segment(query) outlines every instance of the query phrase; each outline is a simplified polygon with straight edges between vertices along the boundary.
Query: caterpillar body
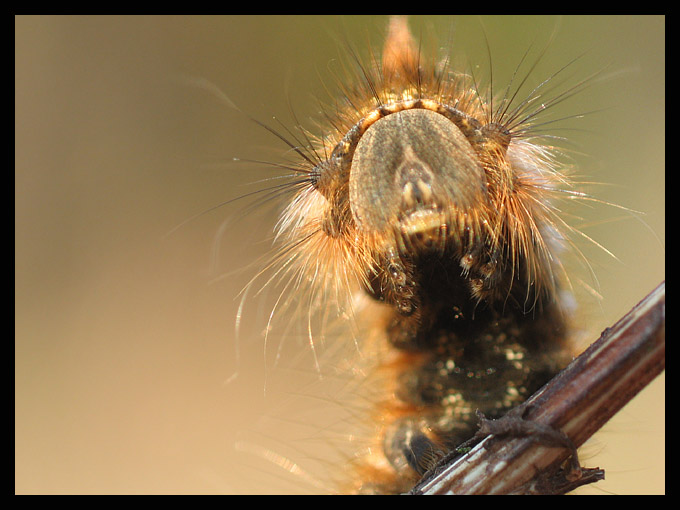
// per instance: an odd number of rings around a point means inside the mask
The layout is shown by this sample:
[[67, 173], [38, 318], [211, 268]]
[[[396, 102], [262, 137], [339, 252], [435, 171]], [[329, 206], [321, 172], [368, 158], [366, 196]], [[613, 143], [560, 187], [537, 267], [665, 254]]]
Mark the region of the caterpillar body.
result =
[[[348, 460], [354, 474], [340, 485], [339, 492], [401, 493], [409, 490], [437, 461], [476, 432], [478, 410], [495, 419], [525, 400], [566, 365], [572, 356], [570, 321], [571, 304], [562, 257], [574, 229], [560, 216], [560, 202], [583, 196], [573, 186], [552, 145], [545, 144], [535, 130], [550, 107], [579, 91], [582, 82], [559, 93], [549, 90], [557, 73], [523, 96], [517, 94], [521, 84], [511, 84], [501, 92], [481, 90], [475, 76], [452, 70], [449, 59], [425, 56], [403, 17], [392, 17], [381, 54], [362, 61], [357, 57], [354, 76], [343, 78], [335, 103], [325, 107], [318, 131], [276, 133], [298, 157], [288, 190], [294, 192], [276, 227], [276, 252], [257, 277], [281, 288], [272, 317], [304, 312], [316, 369], [321, 373], [318, 350], [331, 317], [339, 317], [350, 325], [332, 340], [354, 346], [361, 359], [374, 363], [371, 391], [370, 436]], [[324, 325], [319, 336], [312, 326], [313, 316]], [[349, 369], [365, 374], [366, 370], [351, 363]]]

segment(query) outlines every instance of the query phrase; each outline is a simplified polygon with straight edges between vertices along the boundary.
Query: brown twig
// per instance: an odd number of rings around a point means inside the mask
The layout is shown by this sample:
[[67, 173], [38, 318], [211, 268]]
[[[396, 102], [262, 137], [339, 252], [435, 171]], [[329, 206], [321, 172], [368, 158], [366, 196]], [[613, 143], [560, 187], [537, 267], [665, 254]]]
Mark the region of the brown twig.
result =
[[[514, 419], [534, 423], [528, 430], [536, 430], [541, 427], [564, 433], [577, 449], [598, 430], [641, 390], [665, 369], [665, 280], [612, 327], [606, 329], [596, 341], [564, 370], [522, 405]], [[413, 489], [412, 494], [548, 494], [565, 493], [581, 485], [602, 479], [605, 473], [598, 468], [581, 470], [562, 466], [572, 454], [570, 448], [521, 432], [498, 434], [493, 432], [465, 454], [445, 459]]]

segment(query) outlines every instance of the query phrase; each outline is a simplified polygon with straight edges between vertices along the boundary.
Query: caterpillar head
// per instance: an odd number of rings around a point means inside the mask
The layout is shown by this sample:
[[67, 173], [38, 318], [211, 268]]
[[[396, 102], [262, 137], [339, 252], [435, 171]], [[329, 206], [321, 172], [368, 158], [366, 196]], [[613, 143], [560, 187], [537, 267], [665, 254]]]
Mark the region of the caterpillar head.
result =
[[324, 154], [309, 170], [308, 184], [288, 207], [279, 225], [279, 234], [285, 236], [292, 255], [285, 260], [299, 281], [312, 280], [317, 288], [360, 285], [375, 298], [395, 307], [405, 317], [436, 305], [470, 311], [471, 305], [511, 302], [525, 311], [552, 297], [556, 289], [556, 250], [563, 224], [552, 204], [553, 195], [567, 181], [557, 166], [549, 148], [534, 144], [527, 137], [533, 118], [551, 103], [532, 106], [541, 95], [540, 86], [516, 106], [507, 95], [495, 104], [485, 97], [470, 76], [454, 73], [443, 63], [422, 58], [403, 18], [392, 20], [380, 63], [360, 66], [360, 78], [334, 111], [325, 112], [335, 132], [318, 141], [316, 154]]

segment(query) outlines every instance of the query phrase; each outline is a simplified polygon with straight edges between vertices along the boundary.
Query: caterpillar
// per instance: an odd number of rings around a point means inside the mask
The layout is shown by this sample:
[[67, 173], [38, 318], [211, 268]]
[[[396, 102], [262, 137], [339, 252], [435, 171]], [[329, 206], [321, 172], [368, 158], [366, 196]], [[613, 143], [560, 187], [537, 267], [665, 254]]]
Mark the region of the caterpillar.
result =
[[[342, 342], [379, 366], [375, 371], [382, 400], [371, 397], [376, 439], [353, 457], [355, 480], [343, 488], [355, 492], [397, 493], [406, 491], [439, 457], [474, 434], [476, 408], [495, 418], [521, 402], [569, 361], [569, 299], [563, 286], [562, 251], [570, 247], [566, 237], [574, 232], [557, 208], [563, 197], [578, 198], [551, 144], [540, 140], [536, 128], [550, 105], [576, 93], [583, 81], [547, 95], [559, 72], [522, 97], [510, 85], [499, 94], [485, 91], [475, 76], [452, 69], [450, 60], [425, 55], [403, 18], [392, 18], [383, 50], [362, 61], [357, 57], [354, 77], [343, 77], [337, 103], [324, 106], [321, 124], [317, 131], [277, 132], [299, 159], [292, 166], [292, 197], [277, 226], [277, 251], [262, 273], [264, 289], [279, 285], [273, 316], [299, 316], [305, 327], [315, 373], [322, 374], [321, 343]], [[346, 333], [335, 333], [336, 325], [344, 323]]]

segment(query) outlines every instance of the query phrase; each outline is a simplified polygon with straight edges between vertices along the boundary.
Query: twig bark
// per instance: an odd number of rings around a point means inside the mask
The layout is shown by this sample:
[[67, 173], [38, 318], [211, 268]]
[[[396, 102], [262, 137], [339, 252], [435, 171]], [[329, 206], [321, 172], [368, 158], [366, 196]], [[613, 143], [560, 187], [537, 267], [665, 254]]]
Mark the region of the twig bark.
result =
[[[596, 341], [567, 367], [521, 406], [521, 419], [564, 433], [575, 447], [579, 447], [597, 431], [642, 389], [665, 369], [665, 280], [612, 327], [606, 329]], [[565, 493], [581, 485], [602, 479], [605, 473], [598, 468], [580, 470], [562, 466], [573, 452], [568, 448], [519, 432], [489, 435], [467, 453], [447, 457], [412, 490], [411, 494], [549, 494]]]

